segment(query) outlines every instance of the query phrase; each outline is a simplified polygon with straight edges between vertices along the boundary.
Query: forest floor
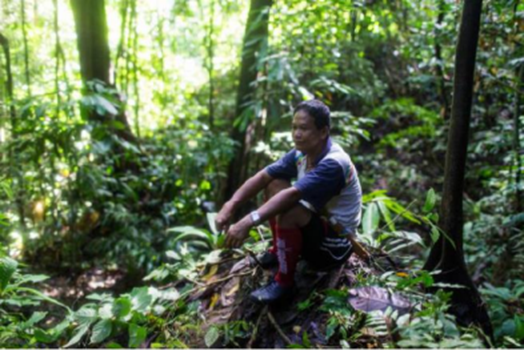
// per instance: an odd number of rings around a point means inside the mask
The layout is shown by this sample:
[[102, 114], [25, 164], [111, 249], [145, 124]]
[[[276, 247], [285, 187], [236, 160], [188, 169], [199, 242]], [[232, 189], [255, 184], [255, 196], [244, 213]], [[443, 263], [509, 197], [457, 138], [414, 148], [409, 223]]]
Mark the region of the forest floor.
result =
[[[303, 344], [303, 346], [340, 346], [336, 338], [326, 339], [326, 329], [330, 313], [322, 309], [324, 298], [323, 293], [330, 290], [338, 290], [350, 288], [357, 281], [357, 275], [376, 275], [384, 272], [371, 267], [354, 254], [343, 266], [330, 271], [322, 272], [309, 270], [303, 260], [299, 265], [295, 280], [295, 292], [292, 297], [273, 305], [265, 306], [252, 302], [249, 297], [251, 292], [269, 282], [277, 270], [263, 270], [252, 257], [230, 257], [221, 262], [207, 267], [189, 299], [200, 301], [200, 317], [205, 320], [202, 331], [206, 335], [211, 327], [218, 328], [229, 325], [238, 325], [241, 321], [256, 325], [247, 332], [248, 336], [235, 338], [235, 332], [230, 332], [229, 339], [216, 338], [212, 347], [220, 346], [219, 342], [225, 344], [248, 348], [285, 348], [292, 344]], [[360, 336], [358, 344], [350, 344], [359, 347], [376, 347], [383, 342], [371, 333], [368, 339]], [[211, 345], [208, 340], [195, 334], [194, 343], [188, 343], [190, 347], [204, 348]]]

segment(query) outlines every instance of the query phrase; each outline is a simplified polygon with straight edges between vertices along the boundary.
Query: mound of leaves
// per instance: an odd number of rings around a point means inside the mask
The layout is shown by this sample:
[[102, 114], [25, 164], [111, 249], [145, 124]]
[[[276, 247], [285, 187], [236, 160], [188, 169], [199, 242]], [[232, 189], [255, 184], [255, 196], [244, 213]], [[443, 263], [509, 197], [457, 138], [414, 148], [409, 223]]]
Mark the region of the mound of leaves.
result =
[[[365, 312], [376, 311], [381, 312], [392, 311], [402, 314], [408, 313], [413, 307], [409, 300], [397, 294], [391, 294], [384, 288], [371, 286], [355, 288], [349, 288], [358, 284], [358, 280], [368, 277], [379, 275], [381, 272], [365, 263], [354, 255], [342, 267], [329, 271], [318, 271], [310, 270], [305, 261], [300, 262], [296, 276], [294, 293], [291, 297], [272, 305], [261, 305], [250, 300], [249, 296], [252, 291], [271, 281], [276, 271], [261, 269], [253, 255], [239, 256], [233, 253], [214, 263], [208, 264], [203, 271], [189, 300], [199, 302], [199, 316], [204, 320], [201, 327], [203, 337], [196, 337], [186, 344], [190, 347], [224, 347], [267, 348], [340, 346], [342, 342], [353, 347], [381, 346], [396, 337], [385, 322], [383, 332], [367, 328], [370, 324]], [[348, 332], [359, 333], [348, 343]]]

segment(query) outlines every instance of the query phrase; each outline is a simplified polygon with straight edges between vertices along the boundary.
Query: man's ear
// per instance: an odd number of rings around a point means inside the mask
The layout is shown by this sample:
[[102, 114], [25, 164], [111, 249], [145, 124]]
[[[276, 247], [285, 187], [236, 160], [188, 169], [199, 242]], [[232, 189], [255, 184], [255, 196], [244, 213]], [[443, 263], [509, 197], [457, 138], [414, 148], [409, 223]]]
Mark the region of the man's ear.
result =
[[321, 132], [321, 136], [323, 140], [327, 139], [329, 135], [329, 128], [326, 126], [322, 128]]

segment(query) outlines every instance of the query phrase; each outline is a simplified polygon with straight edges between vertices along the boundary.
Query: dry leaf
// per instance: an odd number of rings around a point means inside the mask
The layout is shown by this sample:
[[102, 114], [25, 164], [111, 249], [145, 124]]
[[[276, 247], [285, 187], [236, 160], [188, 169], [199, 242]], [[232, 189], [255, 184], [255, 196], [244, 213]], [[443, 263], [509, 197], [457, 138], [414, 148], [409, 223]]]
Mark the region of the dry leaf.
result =
[[394, 293], [390, 294], [387, 289], [381, 287], [372, 286], [364, 287], [349, 290], [349, 302], [355, 309], [366, 312], [377, 311], [377, 310], [384, 311], [390, 306], [393, 310], [397, 310], [401, 315], [408, 312], [411, 307], [410, 302], [398, 293]]
[[215, 275], [218, 270], [218, 265], [212, 265], [208, 273], [201, 278], [202, 280], [207, 282], [208, 281]]
[[211, 297], [210, 304], [208, 310], [213, 310], [214, 307], [218, 301], [220, 296], [218, 293], [216, 293]]

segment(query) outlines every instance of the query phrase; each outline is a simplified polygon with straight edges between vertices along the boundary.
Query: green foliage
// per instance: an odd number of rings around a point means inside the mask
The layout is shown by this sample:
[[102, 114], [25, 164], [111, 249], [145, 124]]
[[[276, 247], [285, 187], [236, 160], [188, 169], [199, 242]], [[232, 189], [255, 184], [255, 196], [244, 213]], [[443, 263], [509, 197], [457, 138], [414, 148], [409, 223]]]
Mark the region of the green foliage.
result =
[[[109, 337], [114, 338], [127, 337], [127, 347], [132, 348], [141, 347], [149, 333], [162, 326], [163, 322], [159, 322], [159, 317], [172, 309], [180, 296], [178, 292], [172, 288], [161, 290], [151, 287], [134, 288], [129, 294], [122, 294], [117, 299], [107, 294], [91, 294], [86, 298], [93, 301], [85, 304], [71, 315], [71, 322], [76, 325], [73, 336], [64, 347], [69, 347], [88, 342], [92, 344], [105, 344]], [[89, 332], [91, 334], [88, 341], [86, 336]]]
[[489, 306], [490, 315], [494, 330], [494, 335], [497, 343], [503, 344], [507, 346], [515, 346], [516, 343], [522, 345], [524, 342], [524, 315], [517, 310], [522, 309], [522, 305], [524, 298], [524, 282], [520, 280], [508, 280], [505, 287], [495, 287], [491, 285], [487, 285], [480, 290], [482, 294]]
[[216, 326], [211, 326], [207, 331], [204, 338], [206, 346], [210, 348], [212, 347], [216, 347], [217, 341], [221, 339], [221, 345], [227, 347], [235, 346], [239, 347], [238, 340], [249, 338], [252, 325], [244, 321], [235, 321]]
[[54, 299], [48, 297], [37, 289], [25, 285], [43, 282], [48, 276], [24, 274], [19, 271], [17, 262], [9, 257], [0, 254], [0, 280], [2, 284], [0, 291], [0, 343], [7, 347], [34, 347], [37, 343], [54, 344], [63, 336], [70, 323], [66, 320], [58, 323], [50, 329], [44, 326], [44, 321], [52, 319], [48, 312], [40, 311], [35, 311], [44, 304], [52, 304], [61, 307], [70, 315], [72, 311], [65, 305]]

